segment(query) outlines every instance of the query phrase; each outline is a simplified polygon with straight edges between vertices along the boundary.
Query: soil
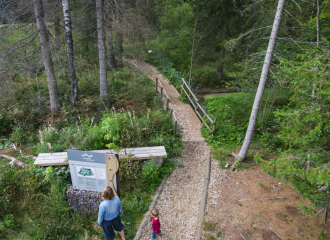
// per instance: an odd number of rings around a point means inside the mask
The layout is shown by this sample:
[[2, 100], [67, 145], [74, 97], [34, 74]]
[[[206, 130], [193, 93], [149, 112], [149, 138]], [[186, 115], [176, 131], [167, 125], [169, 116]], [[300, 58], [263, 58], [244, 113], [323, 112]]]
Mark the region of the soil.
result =
[[282, 182], [262, 172], [260, 166], [256, 165], [251, 166], [243, 171], [236, 171], [232, 172], [228, 169], [221, 169], [216, 160], [212, 160], [212, 165], [208, 195], [208, 199], [205, 212], [204, 222], [203, 239], [263, 239], [267, 240], [290, 239], [330, 239], [326, 235], [330, 233], [330, 219], [328, 219], [326, 226], [323, 222], [324, 212], [323, 212], [312, 218], [308, 215], [298, 212], [298, 205], [308, 205], [309, 201], [303, 200], [290, 183]]

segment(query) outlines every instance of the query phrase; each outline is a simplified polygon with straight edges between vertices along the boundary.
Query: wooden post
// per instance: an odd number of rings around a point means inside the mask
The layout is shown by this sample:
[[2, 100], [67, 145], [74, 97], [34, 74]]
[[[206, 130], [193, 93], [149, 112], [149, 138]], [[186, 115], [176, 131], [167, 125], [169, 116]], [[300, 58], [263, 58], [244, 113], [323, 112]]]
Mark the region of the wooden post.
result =
[[[119, 168], [119, 164], [118, 159], [115, 154], [106, 154], [106, 165], [107, 181], [107, 185], [113, 189], [116, 196], [118, 196], [118, 195], [114, 186], [113, 182], [113, 178], [114, 176], [117, 172]], [[117, 185], [118, 187], [118, 184]]]
[[215, 117], [213, 125], [212, 136], [214, 134], [216, 127], [216, 121], [217, 119]]
[[[205, 106], [205, 112], [207, 115], [207, 108]], [[204, 121], [206, 117], [206, 116], [205, 114], [204, 117]]]
[[176, 119], [174, 122], [173, 134], [174, 133], [176, 135], [177, 121]]
[[167, 97], [166, 103], [166, 107], [165, 112], [167, 113], [169, 106], [170, 99], [168, 98]]
[[160, 93], [162, 99], [163, 97], [163, 87], [161, 87], [161, 92]]
[[172, 118], [173, 110], [174, 109], [170, 109], [169, 118], [170, 120]]
[[158, 78], [156, 78], [156, 94], [158, 91]]

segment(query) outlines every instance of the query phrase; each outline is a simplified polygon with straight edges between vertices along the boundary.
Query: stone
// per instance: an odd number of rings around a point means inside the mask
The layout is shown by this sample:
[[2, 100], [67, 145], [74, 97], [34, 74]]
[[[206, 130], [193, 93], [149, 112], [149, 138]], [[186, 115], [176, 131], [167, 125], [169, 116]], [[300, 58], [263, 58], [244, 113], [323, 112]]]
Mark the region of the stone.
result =
[[71, 185], [68, 190], [66, 192], [69, 205], [69, 206], [73, 212], [80, 213], [93, 214], [98, 213], [98, 209], [100, 204], [102, 200], [102, 192], [90, 191], [75, 189], [73, 189]]

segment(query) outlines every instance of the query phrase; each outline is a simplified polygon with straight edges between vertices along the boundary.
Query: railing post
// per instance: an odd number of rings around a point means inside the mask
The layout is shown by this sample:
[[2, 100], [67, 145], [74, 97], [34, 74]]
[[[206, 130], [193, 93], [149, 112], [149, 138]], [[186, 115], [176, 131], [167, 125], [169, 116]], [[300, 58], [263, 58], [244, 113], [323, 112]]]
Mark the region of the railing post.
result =
[[173, 109], [170, 109], [169, 118], [170, 119], [172, 119]]
[[214, 134], [216, 127], [216, 123], [217, 119], [215, 117], [213, 125], [212, 136]]
[[156, 78], [156, 94], [158, 91], [158, 78]]
[[160, 93], [162, 99], [163, 97], [163, 87], [161, 87], [161, 92]]
[[[207, 108], [205, 106], [205, 112], [207, 115]], [[205, 120], [206, 116], [205, 114], [203, 119]]]
[[177, 135], [176, 134], [177, 122], [177, 120], [174, 121], [173, 134]]
[[165, 112], [167, 113], [169, 106], [170, 99], [168, 98], [167, 97], [166, 103], [166, 107]]

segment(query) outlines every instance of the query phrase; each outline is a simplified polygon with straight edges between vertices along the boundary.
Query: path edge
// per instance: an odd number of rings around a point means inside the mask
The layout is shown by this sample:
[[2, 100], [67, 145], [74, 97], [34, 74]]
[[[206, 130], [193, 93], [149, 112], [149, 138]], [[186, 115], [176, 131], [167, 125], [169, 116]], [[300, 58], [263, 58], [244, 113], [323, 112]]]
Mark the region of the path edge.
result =
[[154, 194], [153, 200], [150, 206], [149, 205], [149, 210], [145, 213], [142, 221], [134, 238], [134, 240], [139, 240], [142, 234], [142, 232], [144, 228], [148, 223], [151, 215], [150, 213], [152, 209], [154, 209], [156, 205], [162, 191], [167, 181], [168, 177], [167, 177], [163, 179], [157, 190], [155, 196]]
[[209, 154], [209, 156], [206, 162], [206, 170], [205, 175], [204, 184], [201, 202], [200, 206], [199, 213], [197, 220], [197, 223], [195, 235], [195, 240], [201, 240], [202, 238], [202, 225], [203, 225], [205, 206], [206, 208], [207, 197], [209, 182], [210, 178], [211, 162], [211, 154]]

